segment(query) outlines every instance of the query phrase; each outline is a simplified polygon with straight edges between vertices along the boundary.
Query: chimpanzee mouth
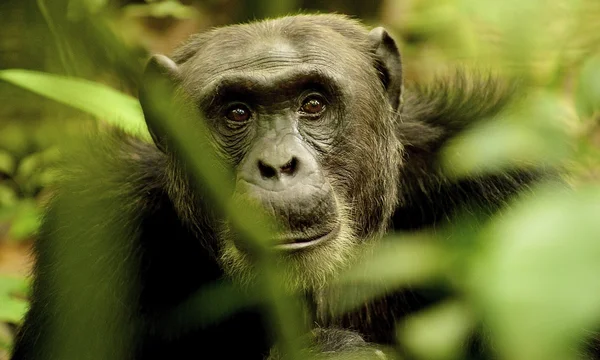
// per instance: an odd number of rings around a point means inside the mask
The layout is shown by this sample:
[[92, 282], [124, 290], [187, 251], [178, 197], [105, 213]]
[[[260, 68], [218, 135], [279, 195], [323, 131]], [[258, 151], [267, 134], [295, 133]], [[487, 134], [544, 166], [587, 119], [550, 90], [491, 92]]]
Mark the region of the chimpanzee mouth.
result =
[[[236, 194], [258, 201], [258, 206], [262, 205], [267, 215], [273, 219], [275, 228], [271, 229], [274, 233], [267, 240], [268, 247], [272, 250], [282, 252], [306, 251], [337, 238], [341, 230], [341, 222], [337, 200], [332, 188], [327, 182], [318, 187], [306, 185], [302, 185], [276, 192], [267, 190], [242, 179], [237, 183]], [[234, 235], [234, 242], [240, 250], [248, 247], [243, 238]]]
[[277, 245], [273, 245], [273, 249], [279, 251], [295, 251], [307, 249], [312, 248], [319, 245], [324, 243], [336, 237], [340, 230], [340, 224], [338, 223], [331, 229], [325, 232], [322, 232], [316, 235], [312, 236], [303, 237], [299, 236], [284, 236], [276, 239], [274, 242]]

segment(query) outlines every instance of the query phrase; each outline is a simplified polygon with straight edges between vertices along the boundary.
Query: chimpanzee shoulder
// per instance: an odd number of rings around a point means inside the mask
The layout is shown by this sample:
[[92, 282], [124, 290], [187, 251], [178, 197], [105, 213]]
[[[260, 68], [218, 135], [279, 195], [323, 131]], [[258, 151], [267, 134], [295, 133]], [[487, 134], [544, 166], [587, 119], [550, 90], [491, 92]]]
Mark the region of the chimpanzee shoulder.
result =
[[398, 137], [404, 148], [404, 164], [399, 184], [401, 201], [393, 217], [393, 228], [397, 230], [415, 230], [448, 223], [460, 211], [478, 212], [489, 215], [505, 205], [518, 194], [529, 191], [532, 184], [542, 180], [558, 180], [558, 171], [534, 164], [523, 167], [518, 166], [494, 172], [455, 177], [448, 163], [442, 168], [441, 150], [452, 141], [477, 127], [509, 113], [526, 95], [526, 89], [520, 80], [491, 74], [491, 73], [461, 68], [448, 75], [441, 75], [426, 83], [408, 84], [397, 124]]

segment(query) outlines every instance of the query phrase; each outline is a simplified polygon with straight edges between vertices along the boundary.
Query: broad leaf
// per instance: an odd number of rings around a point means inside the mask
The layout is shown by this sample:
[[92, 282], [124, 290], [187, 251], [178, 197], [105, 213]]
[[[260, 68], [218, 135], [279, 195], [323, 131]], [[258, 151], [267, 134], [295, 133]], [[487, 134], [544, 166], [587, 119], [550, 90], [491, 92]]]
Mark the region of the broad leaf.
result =
[[510, 212], [496, 218], [484, 239], [486, 245], [471, 272], [472, 286], [475, 302], [481, 305], [486, 325], [494, 335], [495, 346], [505, 359], [580, 359], [577, 346], [595, 330], [600, 318], [600, 283], [597, 278], [600, 271], [600, 254], [598, 210], [600, 206], [600, 186], [591, 186], [573, 191], [554, 187], [540, 188], [532, 199], [515, 204]]
[[86, 112], [99, 119], [117, 126], [131, 134], [146, 139], [150, 139], [141, 108], [137, 100], [130, 96], [102, 84], [79, 78], [73, 78], [47, 73], [18, 69], [0, 70], [0, 79], [4, 80], [18, 86], [48, 98]]
[[582, 68], [579, 78], [576, 94], [576, 105], [578, 113], [581, 117], [587, 118], [591, 117], [595, 113], [600, 112], [600, 57], [595, 57], [589, 59]]

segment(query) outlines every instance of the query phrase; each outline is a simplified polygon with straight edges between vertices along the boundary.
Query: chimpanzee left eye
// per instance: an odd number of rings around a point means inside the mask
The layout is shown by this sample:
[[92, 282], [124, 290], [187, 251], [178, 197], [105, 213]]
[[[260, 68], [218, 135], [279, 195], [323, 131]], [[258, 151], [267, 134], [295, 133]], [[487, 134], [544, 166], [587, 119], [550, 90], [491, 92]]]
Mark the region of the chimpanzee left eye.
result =
[[322, 113], [325, 109], [325, 105], [323, 101], [315, 97], [308, 97], [303, 103], [300, 109], [300, 112], [312, 115], [316, 115]]
[[226, 117], [230, 120], [236, 122], [244, 122], [248, 120], [250, 118], [251, 114], [250, 110], [244, 105], [240, 104], [236, 104], [232, 106], [227, 110]]

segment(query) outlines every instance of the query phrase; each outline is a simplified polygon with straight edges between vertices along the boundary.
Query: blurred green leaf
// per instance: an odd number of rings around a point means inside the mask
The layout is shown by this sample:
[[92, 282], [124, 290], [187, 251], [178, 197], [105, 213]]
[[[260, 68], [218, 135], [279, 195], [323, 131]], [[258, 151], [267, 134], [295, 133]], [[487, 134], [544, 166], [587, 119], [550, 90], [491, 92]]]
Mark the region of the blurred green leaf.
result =
[[12, 347], [13, 339], [12, 331], [8, 328], [7, 324], [1, 323], [0, 321], [0, 358], [4, 359], [8, 357], [11, 352]]
[[[20, 323], [28, 307], [27, 302], [23, 299], [28, 289], [28, 283], [26, 279], [0, 275], [0, 305], [0, 321], [5, 321], [13, 323]], [[18, 298], [14, 295], [19, 295], [23, 298]]]
[[10, 153], [6, 151], [0, 150], [0, 174], [12, 175], [14, 173], [16, 166], [16, 162], [14, 158]]
[[18, 69], [0, 70], [0, 79], [4, 80], [46, 97], [88, 113], [99, 119], [110, 123], [135, 136], [145, 139], [151, 140], [145, 124], [143, 115], [140, 105], [136, 99], [102, 84], [78, 78], [73, 78], [47, 73]]
[[3, 221], [3, 216], [4, 210], [13, 206], [17, 201], [17, 194], [14, 188], [4, 184], [0, 182], [0, 221]]
[[372, 253], [342, 276], [342, 282], [369, 282], [375, 279], [381, 280], [389, 284], [405, 284], [425, 281], [439, 275], [448, 263], [448, 255], [443, 248], [425, 236], [410, 236], [394, 235], [384, 240], [373, 249]]
[[412, 316], [398, 326], [398, 339], [414, 355], [420, 359], [439, 360], [462, 359], [467, 337], [474, 326], [474, 319], [467, 305], [456, 301], [441, 304]]
[[340, 276], [338, 281], [328, 289], [330, 298], [339, 299], [332, 310], [336, 314], [342, 314], [362, 305], [366, 302], [404, 286], [427, 283], [443, 277], [453, 258], [444, 247], [434, 243], [427, 236], [410, 236], [394, 235], [374, 246], [363, 249], [365, 257]]
[[49, 31], [53, 38], [56, 52], [62, 64], [63, 69], [67, 74], [72, 75], [77, 73], [76, 61], [70, 43], [62, 30], [63, 28], [59, 22], [58, 19], [53, 16], [54, 10], [60, 9], [61, 12], [65, 10], [59, 7], [63, 4], [62, 2], [46, 0], [36, 0], [39, 9], [46, 22]]
[[497, 218], [484, 235], [485, 250], [478, 257], [471, 272], [472, 289], [485, 316], [485, 324], [490, 328], [495, 346], [504, 359], [519, 360], [542, 359], [579, 359], [580, 346], [590, 330], [595, 330], [600, 318], [600, 261], [600, 220], [600, 187], [594, 186], [575, 191], [552, 187], [538, 190], [535, 197], [530, 196], [515, 205], [511, 211]]
[[80, 20], [87, 16], [95, 14], [107, 6], [109, 2], [108, 0], [71, 0], [68, 2], [67, 13], [67, 18], [73, 21]]
[[589, 118], [595, 113], [600, 111], [600, 56], [599, 56], [588, 59], [585, 63], [580, 72], [578, 85], [576, 91], [576, 105], [578, 113], [582, 118]]
[[442, 152], [442, 163], [449, 174], [458, 177], [465, 177], [474, 174], [481, 174], [498, 172], [515, 166], [551, 164], [556, 164], [570, 154], [569, 141], [567, 134], [563, 129], [564, 119], [569, 116], [559, 97], [550, 93], [542, 92], [533, 95], [513, 110], [502, 114], [497, 118], [480, 124], [459, 137], [451, 141]]
[[[28, 198], [23, 199], [16, 199], [12, 202], [0, 207], [0, 222], [10, 222], [10, 227], [8, 233], [9, 239], [18, 240], [29, 239], [38, 232], [41, 222], [42, 210], [36, 203], [34, 199]], [[0, 195], [1, 197], [3, 188], [0, 185]]]
[[200, 326], [207, 326], [223, 320], [242, 309], [260, 304], [266, 299], [261, 299], [259, 288], [249, 288], [244, 291], [228, 282], [222, 281], [214, 284], [204, 286], [169, 313], [164, 320], [165, 328], [171, 330], [175, 328], [181, 331]]
[[59, 177], [60, 173], [59, 169], [51, 168], [46, 168], [48, 169], [43, 169], [34, 176], [32, 180], [31, 185], [34, 189], [39, 188], [39, 189], [47, 187], [55, 183]]
[[50, 148], [45, 150], [34, 153], [22, 159], [16, 171], [15, 180], [20, 186], [22, 191], [27, 195], [32, 195], [40, 188], [49, 184], [47, 180], [52, 180], [55, 174], [51, 166], [56, 163], [60, 156], [60, 154], [57, 148]]
[[20, 240], [30, 238], [37, 233], [41, 224], [42, 210], [37, 205], [33, 199], [27, 199], [19, 202], [11, 222], [11, 226], [9, 232], [9, 236], [11, 239]]
[[10, 123], [5, 126], [0, 127], [0, 146], [3, 150], [7, 150], [12, 156], [19, 157], [23, 155], [28, 152], [29, 141], [27, 132], [25, 126], [19, 126], [19, 124]]
[[192, 18], [197, 15], [196, 9], [191, 6], [187, 6], [180, 3], [178, 1], [168, 0], [169, 1], [153, 2], [154, 3], [140, 5], [136, 4], [129, 5], [125, 7], [124, 12], [126, 16], [143, 17], [154, 17], [158, 18], [169, 17], [173, 17], [179, 19], [185, 19]]

